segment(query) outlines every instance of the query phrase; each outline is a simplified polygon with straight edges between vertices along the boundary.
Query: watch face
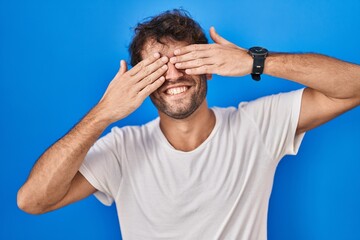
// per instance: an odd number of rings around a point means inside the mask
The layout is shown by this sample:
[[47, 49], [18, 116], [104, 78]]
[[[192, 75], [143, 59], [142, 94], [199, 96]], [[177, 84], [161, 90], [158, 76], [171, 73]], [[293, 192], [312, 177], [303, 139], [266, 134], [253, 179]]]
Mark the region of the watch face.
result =
[[254, 55], [267, 55], [268, 51], [268, 50], [262, 47], [253, 47], [249, 49], [249, 52]]

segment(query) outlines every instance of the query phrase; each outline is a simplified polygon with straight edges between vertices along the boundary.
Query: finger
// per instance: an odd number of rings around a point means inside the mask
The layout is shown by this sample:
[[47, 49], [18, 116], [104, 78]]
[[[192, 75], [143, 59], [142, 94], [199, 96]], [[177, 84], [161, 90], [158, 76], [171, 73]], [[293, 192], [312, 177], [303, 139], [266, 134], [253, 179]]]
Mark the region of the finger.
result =
[[214, 27], [211, 27], [210, 30], [210, 36], [214, 42], [219, 44], [231, 46], [241, 49], [245, 50], [245, 49], [240, 47], [233, 43], [220, 36], [216, 31]]
[[140, 96], [144, 99], [159, 88], [159, 87], [163, 86], [161, 85], [165, 82], [165, 78], [166, 77], [162, 76], [161, 77], [157, 79], [157, 80], [143, 88], [139, 93]]
[[201, 51], [211, 49], [213, 48], [212, 44], [194, 44], [190, 45], [174, 50], [174, 55], [181, 55], [194, 51]]
[[167, 65], [164, 65], [160, 68], [159, 68], [155, 71], [149, 75], [142, 79], [138, 82], [137, 82], [135, 86], [134, 86], [136, 90], [140, 92], [140, 91], [146, 87], [146, 86], [151, 84], [162, 76], [164, 75], [168, 68]]
[[213, 41], [218, 44], [225, 45], [234, 45], [234, 44], [222, 37], [218, 34], [213, 26], [210, 29], [210, 36]]
[[124, 74], [127, 70], [127, 63], [123, 60], [120, 61], [120, 66], [119, 73], [120, 75]]
[[160, 58], [160, 54], [157, 52], [156, 52], [147, 58], [143, 60], [134, 66], [129, 72], [130, 76], [134, 76], [135, 75], [139, 72], [143, 70], [142, 69], [150, 64], [151, 64]]
[[134, 81], [137, 82], [141, 81], [153, 73], [159, 70], [162, 71], [167, 70], [167, 66], [166, 63], [168, 62], [168, 58], [165, 56], [162, 57], [162, 58], [145, 67], [134, 76], [133, 77]]
[[212, 56], [213, 56], [213, 49], [208, 49], [208, 51], [194, 51], [184, 54], [185, 55], [175, 56], [170, 58], [170, 62], [174, 64], [180, 62], [184, 62], [193, 60], [202, 58], [206, 58]]
[[188, 69], [201, 67], [201, 66], [214, 64], [213, 58], [200, 58], [196, 59], [184, 62], [179, 62], [175, 64], [175, 67], [178, 69]]
[[186, 74], [190, 75], [194, 75], [209, 74], [216, 74], [215, 69], [217, 68], [213, 67], [216, 65], [204, 65], [196, 68], [186, 69], [185, 72]]

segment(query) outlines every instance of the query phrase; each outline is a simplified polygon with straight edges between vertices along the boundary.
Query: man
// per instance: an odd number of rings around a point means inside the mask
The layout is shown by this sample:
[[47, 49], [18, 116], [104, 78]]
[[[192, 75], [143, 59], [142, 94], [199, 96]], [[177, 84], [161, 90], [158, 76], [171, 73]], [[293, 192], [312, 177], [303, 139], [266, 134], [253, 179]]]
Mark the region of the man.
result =
[[[18, 192], [18, 206], [28, 213], [39, 214], [54, 210], [94, 194], [106, 205], [116, 202], [123, 239], [266, 239], [267, 211], [276, 165], [285, 154], [296, 154], [305, 132], [328, 121], [360, 104], [360, 66], [315, 54], [291, 54], [269, 53], [263, 48], [243, 49], [224, 39], [211, 28], [210, 35], [215, 44], [207, 44], [207, 40], [199, 25], [181, 11], [176, 10], [166, 12], [138, 25], [130, 48], [132, 69], [128, 70], [125, 61], [121, 61], [119, 71], [111, 82], [99, 103], [67, 134], [47, 150], [36, 163], [27, 181]], [[297, 82], [308, 87], [296, 91], [269, 96], [247, 103], [240, 103], [238, 108], [208, 108], [206, 100], [207, 82], [213, 73], [225, 76], [243, 76], [249, 74], [257, 81], [263, 73]], [[115, 128], [103, 138], [97, 140], [106, 127], [112, 123], [124, 118], [138, 108], [148, 95], [159, 111], [159, 117], [143, 126]]]

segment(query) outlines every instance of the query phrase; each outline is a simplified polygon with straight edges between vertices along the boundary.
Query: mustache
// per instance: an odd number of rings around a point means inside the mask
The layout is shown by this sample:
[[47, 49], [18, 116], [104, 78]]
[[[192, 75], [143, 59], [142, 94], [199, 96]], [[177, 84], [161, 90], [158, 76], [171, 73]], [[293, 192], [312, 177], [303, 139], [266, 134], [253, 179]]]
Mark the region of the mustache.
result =
[[158, 90], [162, 91], [169, 87], [177, 85], [182, 85], [180, 84], [189, 85], [193, 85], [195, 81], [190, 77], [191, 78], [185, 77], [181, 77], [179, 78], [175, 81], [165, 81]]

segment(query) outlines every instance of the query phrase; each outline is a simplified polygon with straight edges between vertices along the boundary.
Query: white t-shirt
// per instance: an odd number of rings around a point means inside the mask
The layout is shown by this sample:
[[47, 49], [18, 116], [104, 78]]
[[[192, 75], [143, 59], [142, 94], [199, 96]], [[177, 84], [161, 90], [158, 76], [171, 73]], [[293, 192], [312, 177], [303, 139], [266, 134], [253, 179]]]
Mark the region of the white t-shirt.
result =
[[241, 102], [237, 108], [213, 108], [216, 118], [216, 124], [209, 137], [193, 151], [185, 152], [174, 149], [164, 136], [159, 126], [159, 118], [144, 125], [119, 128], [115, 127], [110, 133], [98, 140], [88, 153], [79, 171], [99, 191], [94, 194], [104, 205], [111, 205], [115, 200], [123, 239], [129, 240], [156, 239], [233, 239], [248, 240], [267, 239], [267, 221], [268, 205], [277, 163], [286, 154], [296, 154], [304, 134], [294, 136], [298, 122], [303, 89], [265, 97], [249, 102]]

